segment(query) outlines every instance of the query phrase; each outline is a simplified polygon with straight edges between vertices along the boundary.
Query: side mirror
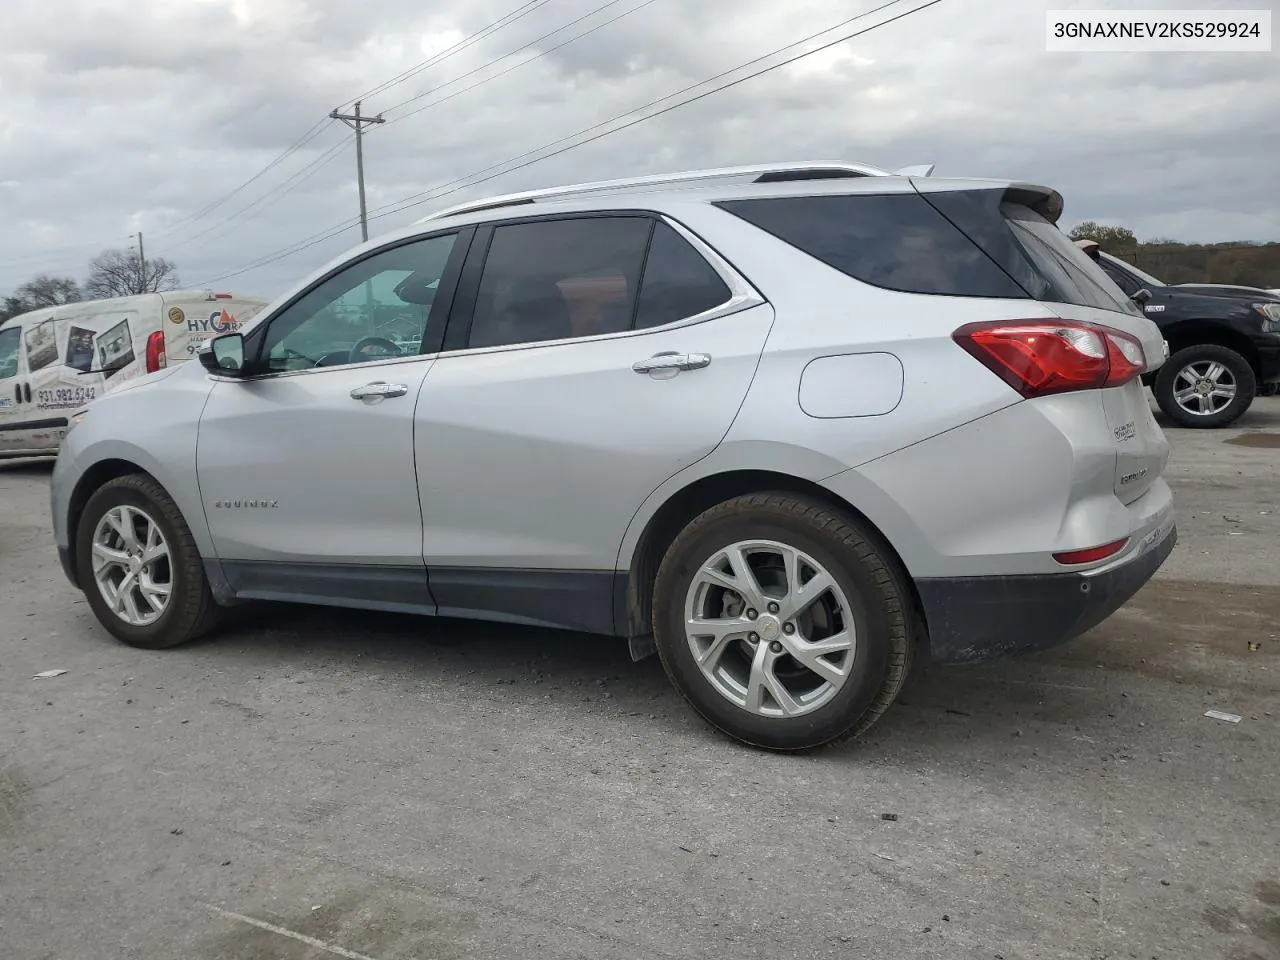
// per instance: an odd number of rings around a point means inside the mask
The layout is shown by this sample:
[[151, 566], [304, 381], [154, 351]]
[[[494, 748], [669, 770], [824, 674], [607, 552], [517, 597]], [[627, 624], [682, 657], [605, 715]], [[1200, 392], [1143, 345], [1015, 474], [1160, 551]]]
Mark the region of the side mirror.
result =
[[1144, 287], [1139, 289], [1135, 293], [1131, 295], [1130, 299], [1139, 306], [1143, 306], [1152, 299], [1152, 294], [1150, 290]]
[[226, 376], [238, 376], [243, 374], [245, 362], [244, 336], [240, 333], [229, 333], [213, 338], [198, 353], [198, 357], [203, 367], [210, 372]]

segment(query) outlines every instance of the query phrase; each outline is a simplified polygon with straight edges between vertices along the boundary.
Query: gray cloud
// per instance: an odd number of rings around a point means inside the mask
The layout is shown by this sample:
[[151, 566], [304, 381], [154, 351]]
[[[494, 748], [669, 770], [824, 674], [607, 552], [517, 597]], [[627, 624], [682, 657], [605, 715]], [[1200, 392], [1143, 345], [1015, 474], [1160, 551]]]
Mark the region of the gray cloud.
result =
[[[0, 84], [8, 99], [0, 123], [0, 293], [40, 271], [81, 273], [100, 247], [122, 245], [141, 227], [152, 251], [177, 261], [184, 281], [196, 283], [238, 270], [355, 217], [354, 156], [348, 144], [289, 192], [228, 223], [228, 216], [278, 187], [341, 141], [347, 131], [336, 125], [197, 223], [181, 222], [256, 173], [330, 110], [514, 9], [516, 0], [423, 7], [409, 0], [48, 0], [7, 10], [5, 39], [0, 42]], [[938, 175], [1015, 177], [1052, 184], [1066, 197], [1066, 218], [1125, 222], [1140, 233], [1193, 240], [1280, 239], [1280, 129], [1280, 65], [1275, 54], [1049, 54], [1044, 51], [1044, 9], [1103, 4], [1040, 0], [947, 1], [896, 24], [597, 142], [421, 206], [373, 220], [375, 233], [471, 195], [694, 166], [814, 157], [857, 159], [888, 166], [936, 161]], [[625, 0], [507, 60], [488, 62], [597, 7], [604, 0], [553, 0], [509, 27], [367, 101], [396, 122], [372, 130], [366, 142], [370, 208], [376, 211], [669, 94], [871, 7], [810, 0], [657, 0], [630, 16], [467, 92], [459, 92], [641, 2]], [[359, 239], [355, 225], [334, 238], [226, 281], [235, 289], [271, 294]], [[1229, 7], [1204, 0], [1163, 1], [1162, 7]], [[402, 120], [404, 113], [450, 94], [458, 95]], [[398, 110], [396, 103], [437, 87], [442, 89]], [[476, 67], [482, 70], [454, 85], [440, 86]]]

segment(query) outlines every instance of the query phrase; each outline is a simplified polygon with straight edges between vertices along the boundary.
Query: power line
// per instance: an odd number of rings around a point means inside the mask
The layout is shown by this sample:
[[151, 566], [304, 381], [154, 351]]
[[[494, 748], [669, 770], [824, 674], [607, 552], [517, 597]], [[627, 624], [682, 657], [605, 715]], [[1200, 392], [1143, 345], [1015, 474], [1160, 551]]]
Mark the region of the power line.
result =
[[[702, 81], [693, 84], [627, 112], [517, 156], [376, 209], [369, 219], [385, 217], [496, 178], [596, 141], [795, 62], [934, 5], [942, 0], [931, 0], [865, 28], [842, 36], [809, 50], [618, 126], [541, 156], [534, 155], [615, 123], [620, 120], [763, 61], [771, 59], [781, 53], [897, 4], [903, 0], [888, 0], [876, 7]], [[530, 157], [534, 157], [509, 169], [497, 169]], [[496, 170], [488, 176], [471, 179]]]
[[351, 134], [333, 145], [313, 161], [296, 172], [289, 178], [245, 207], [204, 231], [173, 245], [174, 249], [196, 242], [221, 226], [229, 224], [228, 228], [210, 236], [206, 244], [212, 243], [230, 234], [240, 227], [232, 222], [254, 208], [264, 209], [278, 202], [341, 155], [341, 151], [355, 138]]
[[[383, 113], [389, 113], [431, 95], [536, 45], [562, 31], [592, 17], [624, 0], [609, 0], [587, 13], [509, 52], [444, 83], [419, 93], [384, 109]], [[439, 100], [389, 121], [394, 123], [475, 88], [556, 51], [563, 47], [655, 2], [655, 0], [646, 0], [636, 7], [571, 38], [495, 75]]]
[[259, 171], [232, 190], [193, 213], [171, 225], [160, 232], [162, 236], [174, 233], [200, 220], [245, 189], [317, 137], [331, 120], [326, 117], [318, 121], [300, 137]]
[[[889, 0], [869, 10], [709, 78], [568, 136], [475, 172], [375, 209], [368, 218], [377, 220], [507, 174], [604, 138], [800, 60], [919, 12], [943, 1], [930, 0], [883, 20], [683, 100], [581, 141], [567, 145], [541, 156], [533, 155], [609, 125], [675, 97], [776, 56], [854, 22], [898, 4], [903, 0]], [[356, 219], [349, 219], [265, 257], [205, 283], [211, 283], [230, 278], [288, 257], [337, 236], [355, 224]], [[484, 176], [478, 176], [533, 156], [519, 165]]]
[[355, 100], [365, 100], [403, 82], [434, 65], [477, 43], [486, 37], [527, 16], [546, 4], [550, 0], [530, 0], [476, 32], [464, 38], [448, 48], [429, 57], [392, 78], [360, 94], [356, 97], [343, 101], [344, 105], [354, 103]]

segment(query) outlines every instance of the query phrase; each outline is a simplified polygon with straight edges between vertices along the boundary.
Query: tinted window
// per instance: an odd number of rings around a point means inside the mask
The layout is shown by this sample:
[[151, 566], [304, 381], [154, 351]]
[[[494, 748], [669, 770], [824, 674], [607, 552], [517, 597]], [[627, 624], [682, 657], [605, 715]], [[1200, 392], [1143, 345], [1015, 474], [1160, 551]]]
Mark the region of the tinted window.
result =
[[0, 331], [0, 379], [15, 377], [18, 371], [18, 352], [21, 341], [21, 328], [14, 326]]
[[1001, 188], [929, 193], [927, 199], [1009, 274], [1027, 294], [1039, 300], [1088, 306], [1114, 311], [1134, 312], [1130, 302], [1113, 287], [1096, 263], [1052, 223], [1026, 205], [1005, 201], [1006, 191]]
[[1138, 285], [1129, 275], [1110, 264], [1105, 261], [1099, 261], [1099, 264], [1102, 269], [1121, 289], [1125, 293], [1130, 296], [1139, 289]]
[[690, 317], [725, 303], [731, 296], [730, 290], [720, 276], [694, 247], [668, 224], [658, 221], [655, 226], [644, 271], [636, 323], [637, 328], [658, 326]]
[[315, 287], [272, 320], [263, 345], [269, 371], [283, 371], [350, 364], [418, 353], [438, 287], [456, 240], [455, 234], [428, 238], [385, 250], [343, 269]]
[[607, 334], [631, 330], [640, 273], [653, 223], [648, 217], [591, 217], [512, 224], [495, 227], [483, 268], [467, 346], [486, 347]]
[[970, 296], [1026, 298], [1026, 294], [986, 255], [918, 194], [891, 195], [790, 197], [722, 202], [720, 206], [853, 278], [882, 287], [906, 292]]
[[1027, 261], [1031, 264], [1034, 277], [1028, 289], [1036, 299], [1081, 305], [1114, 311], [1132, 312], [1125, 298], [1116, 296], [1115, 284], [1109, 283], [1101, 268], [1052, 223], [1029, 207], [1014, 203], [1002, 203], [1000, 209], [1015, 239]]

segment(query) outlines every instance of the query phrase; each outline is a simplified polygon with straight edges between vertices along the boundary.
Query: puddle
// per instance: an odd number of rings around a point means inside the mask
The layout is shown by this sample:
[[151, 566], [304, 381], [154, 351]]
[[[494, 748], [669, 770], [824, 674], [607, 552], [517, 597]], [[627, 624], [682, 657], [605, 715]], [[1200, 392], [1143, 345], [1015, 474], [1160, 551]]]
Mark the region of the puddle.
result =
[[1280, 434], [1272, 433], [1250, 433], [1223, 441], [1230, 444], [1254, 448], [1271, 449], [1280, 449]]

